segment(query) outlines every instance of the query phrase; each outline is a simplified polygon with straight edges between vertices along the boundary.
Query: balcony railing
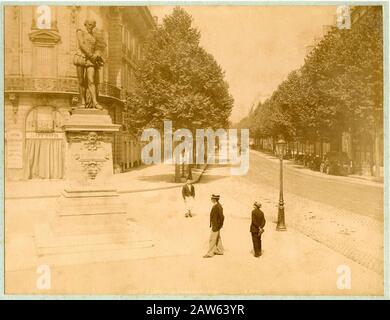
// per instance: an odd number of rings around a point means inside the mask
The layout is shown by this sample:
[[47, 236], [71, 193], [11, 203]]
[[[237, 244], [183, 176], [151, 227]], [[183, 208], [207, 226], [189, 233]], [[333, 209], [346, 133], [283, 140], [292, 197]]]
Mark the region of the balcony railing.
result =
[[[78, 83], [77, 79], [73, 78], [41, 78], [19, 77], [5, 77], [5, 91], [12, 92], [16, 91], [37, 92], [64, 93], [78, 94]], [[99, 86], [99, 96], [113, 97], [117, 99], [121, 99], [121, 91], [119, 88], [107, 83], [100, 83]]]
[[110, 84], [106, 82], [99, 84], [99, 95], [107, 96], [110, 97], [114, 97], [118, 99], [121, 99], [121, 90], [117, 87]]

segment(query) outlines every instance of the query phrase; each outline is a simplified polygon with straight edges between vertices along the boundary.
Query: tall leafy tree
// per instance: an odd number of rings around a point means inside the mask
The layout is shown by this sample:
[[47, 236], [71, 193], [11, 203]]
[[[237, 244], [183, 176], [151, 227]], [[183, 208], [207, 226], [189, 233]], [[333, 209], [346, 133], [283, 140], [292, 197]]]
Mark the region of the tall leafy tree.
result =
[[171, 15], [165, 17], [162, 24], [152, 32], [145, 43], [144, 58], [137, 69], [136, 74], [137, 83], [135, 90], [127, 99], [127, 105], [132, 116], [129, 125], [131, 129], [137, 132], [147, 127], [162, 128], [164, 120], [172, 120], [174, 129], [185, 128], [193, 131], [197, 128], [223, 128], [229, 125], [228, 121], [233, 105], [233, 99], [228, 90], [228, 85], [224, 79], [224, 73], [212, 55], [200, 46], [200, 32], [192, 26], [192, 18], [183, 8], [175, 7]]
[[128, 105], [133, 113], [133, 127], [142, 129], [148, 126], [161, 128], [163, 119], [171, 119], [175, 128], [187, 128], [191, 129], [207, 127], [217, 128], [227, 126], [233, 104], [233, 100], [228, 90], [228, 85], [224, 80], [224, 73], [211, 54], [207, 53], [199, 44], [200, 34], [198, 30], [192, 26], [192, 17], [183, 9], [177, 6], [171, 15], [165, 17], [161, 26], [157, 27], [146, 41], [144, 59], [139, 66], [136, 73], [137, 83], [134, 93], [128, 97]]

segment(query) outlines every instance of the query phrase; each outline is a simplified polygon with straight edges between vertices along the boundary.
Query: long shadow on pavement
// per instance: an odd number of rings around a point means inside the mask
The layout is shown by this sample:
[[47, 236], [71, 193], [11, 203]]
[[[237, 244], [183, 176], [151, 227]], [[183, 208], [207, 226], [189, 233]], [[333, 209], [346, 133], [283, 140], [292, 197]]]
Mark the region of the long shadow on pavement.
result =
[[135, 178], [140, 181], [156, 182], [160, 182], [175, 183], [174, 178], [174, 173], [170, 174], [164, 174], [145, 176]]
[[213, 169], [216, 169], [224, 167], [228, 167], [231, 165], [225, 165], [211, 164], [213, 165], [208, 165], [208, 166], [201, 178], [199, 182], [198, 180], [198, 184], [206, 184], [211, 182], [229, 177], [230, 176], [226, 175], [213, 174], [209, 172]]

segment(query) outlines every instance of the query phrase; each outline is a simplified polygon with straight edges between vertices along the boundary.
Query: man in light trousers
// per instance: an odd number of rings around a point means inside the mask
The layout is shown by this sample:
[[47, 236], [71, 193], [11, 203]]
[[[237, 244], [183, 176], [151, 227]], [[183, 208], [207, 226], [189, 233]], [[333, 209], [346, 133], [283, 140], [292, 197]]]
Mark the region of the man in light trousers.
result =
[[209, 243], [209, 249], [207, 253], [202, 257], [207, 258], [212, 258], [215, 254], [219, 255], [223, 255], [224, 251], [222, 244], [221, 236], [220, 231], [223, 225], [224, 221], [223, 208], [219, 202], [220, 196], [213, 194], [211, 198], [213, 205], [210, 214], [210, 223], [211, 231]]
[[195, 196], [195, 189], [191, 182], [192, 181], [188, 178], [182, 188], [182, 195], [184, 202], [186, 210], [185, 217], [192, 217], [192, 214]]

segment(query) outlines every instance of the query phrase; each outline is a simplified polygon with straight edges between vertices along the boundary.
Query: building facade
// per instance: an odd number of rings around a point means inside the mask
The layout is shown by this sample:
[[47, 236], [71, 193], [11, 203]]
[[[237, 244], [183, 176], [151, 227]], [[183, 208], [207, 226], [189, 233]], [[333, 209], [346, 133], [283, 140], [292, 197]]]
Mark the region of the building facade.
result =
[[5, 24], [5, 95], [4, 108], [5, 130], [5, 168], [6, 178], [14, 180], [39, 178], [48, 179], [63, 179], [66, 169], [65, 165], [66, 143], [62, 125], [70, 115], [71, 109], [79, 104], [78, 85], [75, 66], [73, 64], [73, 56], [77, 49], [76, 30], [84, 28], [83, 24], [86, 19], [95, 19], [98, 29], [102, 30], [107, 45], [104, 54], [106, 62], [100, 71], [99, 102], [109, 113], [114, 123], [122, 125], [120, 132], [115, 137], [113, 149], [115, 171], [125, 171], [140, 163], [140, 145], [136, 138], [130, 135], [126, 122], [128, 115], [124, 101], [127, 93], [134, 89], [134, 70], [137, 64], [143, 58], [142, 47], [143, 40], [155, 26], [155, 22], [147, 7], [130, 7], [40, 6], [6, 6], [4, 16]]

